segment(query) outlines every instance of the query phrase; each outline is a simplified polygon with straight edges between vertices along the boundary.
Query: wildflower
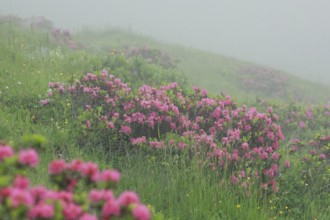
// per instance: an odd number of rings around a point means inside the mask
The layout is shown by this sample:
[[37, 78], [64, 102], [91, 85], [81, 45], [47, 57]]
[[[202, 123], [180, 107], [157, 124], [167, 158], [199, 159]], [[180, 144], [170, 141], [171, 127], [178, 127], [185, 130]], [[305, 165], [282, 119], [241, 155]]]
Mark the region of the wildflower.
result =
[[272, 157], [275, 161], [278, 161], [279, 159], [279, 154], [278, 153], [274, 153], [273, 152]]
[[83, 166], [83, 161], [81, 160], [74, 160], [69, 164], [68, 165], [69, 169], [73, 171], [80, 171], [81, 169], [82, 164]]
[[134, 219], [139, 220], [148, 220], [152, 217], [150, 217], [150, 212], [148, 208], [146, 206], [142, 205], [137, 205], [133, 210], [132, 214], [133, 214]]
[[114, 129], [115, 127], [112, 121], [109, 121], [108, 124], [108, 128], [110, 129]]
[[54, 160], [50, 163], [48, 171], [50, 175], [51, 174], [59, 174], [63, 172], [67, 167], [67, 165], [64, 160]]
[[120, 132], [127, 134], [131, 134], [132, 130], [129, 126], [127, 126], [123, 125], [120, 130]]
[[28, 165], [32, 167], [33, 167], [37, 166], [39, 162], [39, 158], [37, 152], [33, 149], [28, 149], [26, 150], [21, 150], [19, 153], [19, 161], [21, 164]]
[[206, 90], [202, 90], [201, 93], [202, 97], [207, 97], [208, 91]]
[[240, 204], [237, 204], [236, 207], [238, 209], [240, 209], [241, 205], [240, 207]]
[[65, 219], [69, 220], [73, 220], [78, 219], [82, 212], [82, 208], [81, 207], [76, 205], [72, 203], [68, 203], [70, 204], [66, 204], [63, 208], [63, 211], [62, 212], [65, 218]]
[[109, 218], [111, 216], [120, 216], [121, 212], [120, 203], [116, 200], [109, 200], [103, 205], [102, 210], [102, 217], [105, 219]]
[[14, 153], [13, 149], [9, 146], [4, 146], [0, 144], [0, 161], [4, 158], [6, 157], [10, 157], [14, 155]]
[[83, 176], [94, 178], [93, 177], [98, 174], [98, 165], [91, 162], [86, 162], [81, 165], [81, 169], [80, 170]]
[[142, 143], [146, 143], [146, 137], [144, 136], [137, 138], [131, 138], [131, 140], [130, 140], [132, 144], [132, 145], [136, 145]]
[[267, 183], [262, 183], [262, 185], [261, 185], [263, 189], [267, 189], [268, 185]]
[[30, 189], [31, 194], [36, 201], [41, 200], [39, 199], [43, 198], [47, 191], [47, 189], [43, 186], [37, 186], [35, 187]]
[[273, 132], [268, 132], [267, 134], [267, 138], [271, 140], [274, 140], [275, 137]]
[[119, 182], [120, 176], [120, 172], [119, 172], [116, 170], [103, 170], [99, 175], [99, 180], [106, 182], [108, 181], [115, 182]]
[[23, 205], [29, 207], [33, 205], [33, 198], [29, 191], [24, 190], [16, 188], [15, 188], [11, 190], [10, 195], [11, 205], [15, 208], [19, 206], [19, 205]]
[[90, 120], [88, 120], [85, 122], [86, 128], [90, 129], [91, 128], [91, 124]]
[[[105, 190], [96, 190], [94, 189], [89, 192], [88, 199], [93, 202], [102, 202], [100, 201], [105, 200], [105, 194], [106, 194]], [[110, 190], [111, 194], [109, 198], [109, 194], [107, 192], [108, 198], [109, 199], [113, 199], [114, 197], [111, 191]]]
[[80, 219], [81, 220], [97, 220], [97, 217], [94, 215], [89, 214], [85, 213]]
[[317, 153], [318, 152], [314, 149], [312, 149], [312, 151], [311, 149], [309, 153], [312, 155], [316, 155]]
[[231, 176], [231, 183], [235, 185], [238, 184], [239, 181], [238, 177], [234, 176]]
[[262, 152], [260, 155], [261, 159], [265, 159], [263, 160], [268, 159], [268, 153], [266, 152]]
[[268, 113], [272, 113], [273, 111], [272, 107], [268, 107], [267, 110]]
[[292, 146], [290, 150], [291, 154], [292, 152], [296, 152], [298, 148], [296, 147], [298, 146]]
[[130, 191], [125, 191], [121, 193], [118, 199], [119, 204], [122, 206], [126, 206], [126, 207], [130, 205], [131, 204], [139, 204], [139, 199], [138, 195], [134, 192]]
[[302, 121], [300, 122], [299, 123], [299, 127], [303, 129], [307, 128], [306, 127], [305, 123]]
[[231, 157], [232, 161], [233, 161], [237, 162], [239, 159], [239, 155], [237, 153], [233, 153]]
[[326, 159], [326, 155], [324, 154], [320, 154], [319, 157], [321, 160], [325, 160]]
[[164, 146], [164, 142], [154, 141], [150, 141], [149, 144], [151, 147], [158, 149], [163, 147]]
[[285, 160], [284, 162], [284, 166], [287, 168], [289, 168], [291, 166], [291, 162], [289, 160]]
[[41, 203], [35, 206], [30, 210], [29, 214], [28, 214], [30, 218], [35, 219], [49, 219], [54, 217], [54, 209], [53, 205]]
[[42, 105], [46, 105], [49, 104], [49, 99], [45, 99], [43, 101], [42, 99], [39, 103]]
[[244, 150], [248, 150], [249, 146], [248, 147], [248, 143], [244, 142], [243, 144], [242, 142], [242, 149]]
[[19, 189], [25, 189], [29, 186], [29, 182], [30, 182], [28, 178], [18, 175], [19, 176], [15, 176], [17, 177], [15, 178], [13, 186]]
[[185, 148], [186, 144], [183, 142], [179, 142], [178, 144], [178, 148], [181, 150]]
[[313, 117], [312, 109], [308, 109], [306, 112], [306, 116], [308, 119], [312, 119]]

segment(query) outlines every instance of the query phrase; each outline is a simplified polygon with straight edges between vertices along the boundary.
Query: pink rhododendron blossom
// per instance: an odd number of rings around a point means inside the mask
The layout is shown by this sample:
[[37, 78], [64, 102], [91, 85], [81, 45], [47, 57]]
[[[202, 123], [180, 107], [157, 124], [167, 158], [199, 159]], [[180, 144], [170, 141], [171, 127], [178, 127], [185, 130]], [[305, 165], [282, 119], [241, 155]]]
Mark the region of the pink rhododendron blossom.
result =
[[152, 148], [154, 148], [158, 149], [164, 147], [164, 142], [152, 141], [150, 141], [149, 144]]
[[146, 143], [146, 137], [144, 136], [137, 138], [131, 138], [131, 141], [132, 145], [137, 145], [142, 143]]
[[[110, 191], [108, 192], [104, 190], [98, 190], [95, 189], [91, 190], [88, 196], [88, 199], [93, 202], [101, 202], [103, 200], [112, 200], [114, 197], [112, 191]], [[110, 196], [109, 192], [112, 194]]]
[[120, 130], [120, 132], [127, 134], [131, 134], [132, 130], [129, 126], [127, 126], [123, 125]]
[[149, 220], [151, 217], [149, 209], [146, 206], [142, 205], [137, 205], [133, 210], [132, 214], [133, 214], [134, 219], [139, 220]]
[[68, 168], [73, 171], [80, 171], [82, 166], [84, 163], [82, 160], [76, 160], [78, 159], [71, 161], [71, 163], [66, 165], [68, 166]]
[[80, 168], [81, 168], [81, 172], [83, 176], [91, 177], [92, 179], [97, 173], [98, 175], [98, 165], [94, 163], [90, 162], [85, 162], [87, 163], [83, 163]]
[[247, 182], [242, 182], [241, 187], [245, 189], [247, 189], [248, 185]]
[[115, 182], [119, 182], [120, 178], [120, 173], [116, 170], [103, 170], [99, 175], [99, 180], [106, 182], [108, 181]]
[[237, 185], [239, 181], [238, 177], [234, 176], [231, 176], [230, 180], [232, 184], [236, 185], [236, 183]]
[[17, 175], [14, 181], [13, 186], [19, 189], [24, 189], [28, 188], [30, 183], [29, 179], [23, 176], [19, 175]]
[[39, 157], [37, 153], [34, 149], [29, 149], [25, 150], [20, 150], [19, 155], [19, 162], [22, 164], [27, 165], [33, 167], [37, 166], [39, 162]]
[[[49, 104], [50, 100], [49, 102], [49, 99], [43, 99], [45, 100], [40, 100], [40, 102], [38, 102], [42, 105], [46, 105]], [[49, 93], [48, 92], [48, 94], [49, 94]]]
[[115, 127], [112, 121], [109, 121], [108, 124], [108, 128], [110, 129], [114, 129]]
[[54, 217], [54, 209], [53, 205], [48, 204], [44, 204], [42, 203], [33, 207], [29, 212], [29, 217], [33, 219], [50, 219]]
[[183, 142], [179, 142], [178, 144], [178, 148], [181, 150], [183, 150], [185, 148], [186, 144]]
[[244, 142], [243, 144], [242, 142], [242, 149], [244, 150], [248, 150], [249, 146], [248, 147], [248, 143]]
[[134, 192], [130, 191], [125, 191], [121, 193], [118, 199], [118, 201], [121, 206], [129, 206], [131, 204], [139, 204], [139, 199], [138, 195]]
[[316, 155], [317, 154], [317, 150], [313, 149], [308, 152], [312, 155]]
[[13, 149], [9, 146], [4, 146], [0, 144], [0, 161], [4, 158], [13, 156], [14, 154], [14, 153]]
[[35, 187], [30, 189], [31, 194], [36, 201], [41, 200], [42, 200], [47, 191], [47, 189], [43, 186], [37, 186]]
[[320, 153], [319, 158], [322, 160], [326, 159], [326, 155], [325, 154], [321, 154]]
[[59, 174], [63, 172], [67, 167], [67, 165], [64, 160], [54, 160], [50, 163], [48, 171], [50, 175], [51, 174]]
[[299, 123], [299, 127], [303, 129], [307, 128], [306, 127], [305, 123], [302, 121], [300, 122]]
[[33, 205], [33, 198], [30, 192], [22, 189], [15, 188], [11, 190], [10, 195], [11, 205], [14, 207], [18, 207], [19, 205], [23, 205], [29, 207]]
[[90, 129], [91, 128], [91, 124], [90, 120], [88, 120], [85, 122], [86, 128]]
[[288, 168], [291, 167], [291, 162], [289, 160], [285, 160], [284, 162], [284, 166]]
[[278, 161], [279, 159], [279, 154], [278, 153], [274, 153], [273, 152], [272, 157], [275, 161]]
[[103, 218], [107, 219], [108, 218], [111, 216], [120, 216], [121, 212], [121, 204], [116, 200], [109, 200], [103, 205], [102, 210], [102, 214]]
[[261, 159], [265, 159], [264, 160], [268, 159], [268, 153], [266, 152], [262, 152], [260, 155]]
[[87, 214], [88, 213], [84, 214], [83, 215], [79, 220], [98, 220], [98, 219], [95, 215]]
[[272, 107], [268, 107], [267, 110], [268, 113], [272, 113], [273, 111]]
[[296, 147], [298, 146], [292, 146], [290, 150], [290, 152], [296, 152], [298, 148]]
[[312, 119], [313, 117], [312, 109], [308, 109], [306, 112], [306, 116], [308, 119]]
[[62, 213], [65, 218], [65, 219], [70, 220], [75, 220], [79, 219], [79, 217], [82, 213], [82, 209], [81, 207], [76, 205], [72, 203], [70, 203], [66, 205], [63, 208], [63, 209]]

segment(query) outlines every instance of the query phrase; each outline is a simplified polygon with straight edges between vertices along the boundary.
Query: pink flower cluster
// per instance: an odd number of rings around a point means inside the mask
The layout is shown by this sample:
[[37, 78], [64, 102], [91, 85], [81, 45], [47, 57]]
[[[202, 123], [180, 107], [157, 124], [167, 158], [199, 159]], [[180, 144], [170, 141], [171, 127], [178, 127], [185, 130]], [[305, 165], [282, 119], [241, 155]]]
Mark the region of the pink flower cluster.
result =
[[[116, 198], [111, 188], [120, 180], [120, 173], [115, 170], [106, 170], [100, 171], [97, 165], [93, 163], [77, 160], [67, 163], [62, 160], [56, 160], [51, 162], [49, 166], [49, 172], [51, 181], [57, 185], [57, 190], [48, 189], [43, 186], [39, 186], [31, 187], [29, 179], [22, 175], [22, 170], [31, 167], [35, 167], [39, 161], [38, 155], [34, 149], [20, 150], [17, 155], [10, 146], [0, 144], [0, 164], [2, 169], [1, 178], [9, 180], [7, 184], [1, 186], [0, 191], [0, 204], [2, 208], [0, 212], [1, 216], [5, 219], [11, 219], [10, 213], [14, 210], [17, 210], [17, 219], [53, 219], [57, 216], [61, 216], [66, 220], [92, 220], [101, 219], [106, 220], [130, 216], [137, 220], [147, 220], [151, 218], [151, 214], [148, 208], [140, 202], [138, 195], [134, 192], [130, 191], [124, 191]], [[88, 183], [98, 187], [86, 193], [75, 191], [75, 185], [84, 178]]]
[[296, 152], [299, 150], [300, 153], [306, 153], [302, 161], [305, 162], [309, 163], [316, 160], [328, 160], [330, 157], [330, 150], [328, 146], [329, 146], [330, 142], [330, 136], [317, 136], [317, 137], [307, 142], [302, 141], [298, 139], [291, 140], [290, 145], [290, 152], [291, 154]]
[[[330, 105], [317, 105], [307, 106], [300, 103], [291, 103], [289, 104], [273, 105], [273, 110], [280, 114], [278, 123], [281, 124], [283, 132], [287, 133], [291, 133], [296, 130], [299, 136], [300, 134], [302, 138], [306, 137], [305, 133], [300, 130], [309, 130], [314, 131], [322, 129], [326, 130], [330, 128], [330, 123], [329, 119], [330, 113]], [[260, 103], [262, 108], [269, 108], [269, 104]]]
[[[243, 169], [254, 170], [246, 174], [252, 177], [255, 170], [271, 185], [277, 175], [271, 175], [266, 171], [271, 169], [274, 165], [279, 163], [279, 156], [277, 152], [280, 142], [284, 137], [280, 126], [276, 124], [278, 117], [270, 107], [266, 113], [259, 113], [256, 108], [239, 107], [228, 97], [209, 98], [207, 91], [195, 87], [193, 94], [187, 94], [175, 83], [157, 88], [146, 85], [140, 87], [138, 91], [132, 92], [130, 88], [118, 78], [110, 75], [104, 69], [100, 75], [96, 75], [89, 73], [80, 80], [64, 89], [65, 93], [58, 91], [58, 87], [64, 85], [59, 83], [53, 83], [51, 87], [53, 96], [51, 102], [55, 102], [64, 95], [71, 100], [71, 105], [76, 108], [84, 108], [91, 117], [87, 118], [85, 122], [86, 128], [103, 128], [104, 134], [111, 133], [120, 136], [126, 136], [126, 140], [130, 140], [132, 145], [144, 143], [148, 144], [153, 148], [161, 148], [166, 147], [163, 138], [168, 133], [174, 133], [195, 141], [194, 145], [177, 142], [176, 146], [181, 150], [185, 149], [193, 151], [221, 169], [226, 169], [235, 176], [240, 171], [239, 164], [249, 164]], [[82, 107], [80, 103], [85, 103]]]

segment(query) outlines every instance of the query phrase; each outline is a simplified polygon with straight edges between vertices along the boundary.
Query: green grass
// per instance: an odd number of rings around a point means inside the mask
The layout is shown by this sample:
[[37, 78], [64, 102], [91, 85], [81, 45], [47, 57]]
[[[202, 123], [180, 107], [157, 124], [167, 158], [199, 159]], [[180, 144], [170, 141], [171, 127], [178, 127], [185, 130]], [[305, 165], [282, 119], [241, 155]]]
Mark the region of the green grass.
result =
[[[272, 196], [261, 199], [257, 189], [251, 189], [251, 193], [246, 194], [221, 180], [216, 174], [209, 169], [201, 169], [197, 160], [188, 161], [179, 157], [169, 156], [167, 152], [159, 153], [140, 151], [134, 154], [118, 155], [114, 153], [102, 154], [97, 150], [99, 146], [93, 144], [87, 149], [83, 149], [78, 146], [74, 136], [76, 128], [69, 123], [62, 122], [66, 115], [60, 115], [59, 108], [46, 112], [38, 105], [39, 101], [46, 96], [48, 81], [55, 81], [66, 82], [74, 78], [78, 78], [84, 73], [90, 71], [99, 71], [102, 67], [101, 58], [104, 52], [95, 50], [72, 51], [51, 44], [47, 33], [23, 29], [1, 24], [0, 33], [0, 139], [12, 142], [19, 140], [22, 135], [31, 134], [39, 134], [47, 138], [48, 142], [46, 151], [41, 155], [42, 160], [37, 172], [31, 172], [33, 184], [49, 184], [46, 176], [48, 163], [51, 159], [62, 158], [69, 160], [76, 158], [97, 162], [101, 168], [112, 167], [116, 168], [122, 172], [122, 180], [118, 190], [130, 189], [136, 191], [141, 197], [143, 202], [151, 205], [168, 219], [272, 219], [276, 217], [280, 219], [326, 219], [330, 212], [326, 204], [330, 204], [329, 199], [321, 200], [310, 194], [303, 194], [297, 190], [293, 195], [297, 200], [294, 204], [289, 196], [277, 198]], [[254, 100], [256, 95], [262, 96], [262, 91], [246, 91], [239, 87], [240, 75], [236, 74], [244, 66], [254, 65], [234, 59], [179, 46], [167, 45], [131, 33], [127, 33], [119, 30], [110, 30], [103, 33], [81, 33], [76, 37], [85, 41], [93, 42], [94, 46], [100, 47], [118, 48], [129, 45], [144, 45], [167, 50], [179, 61], [178, 69], [184, 71], [189, 77], [189, 82], [208, 89], [213, 93], [228, 93], [238, 100]], [[303, 96], [308, 88], [312, 91], [308, 95], [317, 97], [318, 101], [325, 99], [330, 90], [315, 84], [309, 84], [292, 76], [288, 76], [287, 87], [288, 92], [293, 98], [295, 94]], [[42, 48], [47, 48], [47, 55], [41, 54]], [[301, 207], [294, 207], [297, 201], [301, 201]], [[292, 189], [298, 188], [292, 183]], [[273, 97], [280, 100], [284, 97]]]
[[[184, 72], [189, 79], [190, 85], [196, 85], [204, 89], [208, 89], [211, 93], [216, 94], [222, 93], [231, 95], [240, 101], [246, 103], [246, 100], [255, 100], [255, 96], [268, 99], [270, 98], [282, 101], [288, 101], [293, 100], [307, 102], [317, 103], [330, 100], [330, 87], [328, 86], [308, 81], [295, 76], [273, 68], [220, 55], [196, 49], [184, 47], [179, 45], [174, 45], [163, 43], [148, 37], [139, 35], [132, 32], [116, 28], [110, 28], [100, 31], [94, 31], [86, 29], [76, 34], [75, 38], [95, 48], [100, 52], [104, 49], [110, 49], [114, 48], [118, 49], [132, 47], [147, 47], [168, 52], [177, 62], [177, 69]], [[256, 68], [257, 70], [248, 75], [243, 71], [248, 68]], [[273, 73], [272, 75], [267, 75], [260, 78], [259, 72], [269, 71]], [[250, 85], [245, 85], [242, 81], [253, 81], [257, 83]], [[269, 83], [271, 79], [275, 80], [280, 79], [279, 84]], [[267, 86], [259, 86], [263, 84]]]

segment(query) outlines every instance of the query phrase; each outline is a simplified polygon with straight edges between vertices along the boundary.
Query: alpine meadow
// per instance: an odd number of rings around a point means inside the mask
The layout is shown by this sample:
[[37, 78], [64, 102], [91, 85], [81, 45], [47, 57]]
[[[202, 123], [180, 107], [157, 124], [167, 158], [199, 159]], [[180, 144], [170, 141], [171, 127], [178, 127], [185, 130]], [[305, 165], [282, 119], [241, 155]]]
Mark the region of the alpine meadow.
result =
[[192, 219], [286, 219], [327, 220], [330, 215], [330, 89], [328, 85], [309, 81], [275, 68], [184, 46], [164, 43], [127, 29], [110, 27], [102, 29], [85, 28], [72, 32], [57, 27], [45, 17], [22, 18], [15, 16], [1, 15], [0, 23], [0, 219], [60, 220], [133, 219], [139, 220]]

